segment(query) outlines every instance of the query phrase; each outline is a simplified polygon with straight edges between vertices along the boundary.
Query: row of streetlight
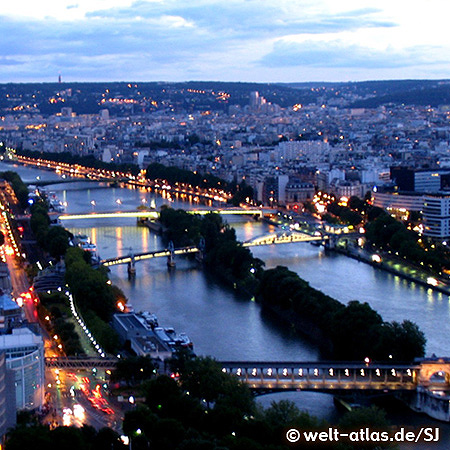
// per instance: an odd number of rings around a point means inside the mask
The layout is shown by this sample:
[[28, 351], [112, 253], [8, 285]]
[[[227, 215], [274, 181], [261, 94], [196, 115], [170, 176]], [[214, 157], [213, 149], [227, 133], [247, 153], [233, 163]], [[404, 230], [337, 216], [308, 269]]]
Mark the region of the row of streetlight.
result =
[[76, 311], [72, 294], [68, 291], [66, 291], [66, 295], [68, 296], [70, 304], [71, 311], [73, 315], [83, 330], [93, 346], [103, 359], [106, 355], [104, 351], [101, 347], [96, 341], [92, 334], [84, 322], [80, 315]]

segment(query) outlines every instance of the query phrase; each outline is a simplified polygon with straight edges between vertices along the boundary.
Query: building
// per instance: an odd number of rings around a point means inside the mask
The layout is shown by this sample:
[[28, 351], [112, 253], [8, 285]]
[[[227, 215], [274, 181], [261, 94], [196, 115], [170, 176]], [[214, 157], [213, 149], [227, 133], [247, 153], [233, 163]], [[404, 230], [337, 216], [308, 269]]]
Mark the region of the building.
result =
[[345, 197], [349, 198], [355, 196], [361, 198], [364, 196], [366, 189], [366, 185], [361, 184], [358, 180], [342, 180], [336, 179], [329, 185], [329, 190], [335, 194], [338, 198]]
[[419, 212], [423, 210], [423, 196], [424, 195], [412, 192], [408, 193], [390, 192], [383, 192], [378, 190], [372, 193], [374, 205], [375, 206], [391, 211], [407, 211], [409, 212], [414, 211]]
[[249, 105], [251, 109], [256, 110], [257, 110], [266, 103], [266, 99], [264, 97], [260, 96], [258, 91], [252, 91], [254, 92], [250, 92], [250, 96]]
[[172, 357], [172, 349], [164, 341], [160, 340], [151, 327], [147, 326], [144, 320], [137, 315], [132, 313], [114, 314], [112, 325], [119, 335], [122, 342], [138, 355], [152, 357], [150, 358], [164, 360]]
[[423, 195], [423, 208], [424, 236], [441, 240], [450, 239], [450, 196], [442, 195]]
[[12, 291], [12, 287], [11, 283], [9, 270], [7, 264], [1, 261], [0, 262], [0, 290], [1, 290], [5, 293], [11, 293]]
[[318, 141], [303, 140], [301, 141], [288, 141], [280, 142], [275, 149], [275, 158], [277, 162], [296, 160], [302, 160], [314, 163], [321, 161], [326, 154], [327, 156], [330, 151], [330, 146], [328, 142]]
[[7, 368], [5, 354], [0, 352], [0, 443], [3, 444], [5, 434], [9, 428], [14, 426], [16, 422], [15, 393], [13, 372]]
[[6, 359], [6, 367], [13, 372], [15, 391], [15, 404], [17, 410], [26, 409], [33, 410], [42, 408], [44, 397], [44, 371], [45, 367], [44, 350], [44, 343], [42, 337], [33, 333], [29, 328], [24, 327], [22, 328], [14, 328], [11, 334], [0, 335], [0, 352], [4, 352]]
[[290, 179], [285, 189], [285, 203], [287, 207], [297, 209], [302, 206], [303, 203], [310, 201], [313, 199], [315, 191], [314, 185], [310, 183], [306, 183], [294, 178], [295, 179]]
[[439, 191], [449, 185], [450, 170], [434, 169], [418, 169], [398, 166], [400, 167], [390, 167], [391, 179], [396, 185], [400, 191], [410, 191], [426, 193], [434, 193]]
[[15, 326], [20, 325], [22, 318], [22, 312], [21, 308], [18, 304], [14, 302], [9, 294], [5, 294], [0, 288], [0, 334], [4, 334], [10, 330]]

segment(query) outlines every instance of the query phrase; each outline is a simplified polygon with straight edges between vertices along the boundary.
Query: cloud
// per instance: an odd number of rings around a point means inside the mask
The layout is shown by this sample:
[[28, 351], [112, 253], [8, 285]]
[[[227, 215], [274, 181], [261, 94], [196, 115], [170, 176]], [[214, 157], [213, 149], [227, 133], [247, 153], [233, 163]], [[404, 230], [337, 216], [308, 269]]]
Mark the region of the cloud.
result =
[[10, 18], [1, 15], [0, 66], [7, 67], [0, 76], [0, 81], [14, 81], [14, 68], [17, 74], [40, 80], [60, 71], [77, 79], [156, 79], [160, 80], [201, 79], [233, 79], [257, 80], [264, 76], [261, 67], [268, 73], [276, 75], [279, 68], [294, 68], [301, 66], [330, 68], [361, 67], [400, 67], [411, 62], [413, 56], [418, 61], [425, 61], [426, 48], [415, 48], [403, 50], [375, 51], [360, 45], [345, 43], [343, 35], [352, 33], [358, 37], [362, 31], [384, 34], [397, 28], [397, 23], [387, 18], [380, 8], [343, 9], [338, 2], [332, 6], [337, 12], [332, 13], [324, 0], [230, 0], [226, 2], [217, 0], [166, 0], [138, 1], [127, 7], [116, 7], [87, 13], [82, 20], [78, 18], [86, 4], [76, 0], [63, 8], [74, 12], [71, 20]]
[[165, 2], [156, 2], [138, 1], [129, 8], [117, 8], [89, 13], [88, 17], [101, 18], [105, 20], [132, 20], [137, 17], [150, 19], [163, 15], [171, 15], [183, 18], [190, 23], [194, 24], [200, 29], [220, 35], [225, 38], [230, 37], [240, 38], [247, 37], [269, 36], [274, 37], [288, 34], [334, 32], [369, 27], [393, 27], [395, 23], [377, 18], [377, 14], [381, 12], [378, 8], [369, 8], [347, 11], [334, 14], [324, 11], [316, 12], [315, 3], [281, 0], [275, 3], [271, 0], [230, 0], [226, 2], [214, 0], [182, 2], [170, 0]]
[[252, 43], [294, 34], [314, 34], [336, 32], [361, 27], [394, 26], [374, 19], [377, 9], [364, 9], [345, 12], [336, 15], [316, 14], [308, 6], [308, 2], [302, 2], [306, 8], [293, 8], [292, 3], [281, 0], [278, 4], [265, 0], [230, 1], [225, 3], [214, 0], [185, 2], [170, 0], [166, 2], [139, 1], [128, 8], [115, 8], [88, 14], [85, 20], [70, 22], [52, 19], [40, 20], [15, 20], [5, 17], [0, 17], [2, 24], [2, 39], [0, 43], [0, 56], [26, 55], [33, 57], [61, 53], [69, 55], [80, 55], [95, 56], [130, 53], [137, 55], [151, 54], [162, 59], [175, 61], [179, 58], [200, 56], [213, 50], [218, 54], [251, 47]]
[[326, 41], [313, 41], [307, 40], [301, 43], [281, 41], [276, 42], [271, 52], [261, 58], [260, 65], [268, 67], [281, 67], [304, 66], [328, 68], [359, 68], [374, 69], [397, 68], [413, 66], [424, 64], [440, 64], [446, 62], [440, 58], [436, 58], [436, 54], [440, 52], [440, 48], [427, 46], [420, 46], [402, 49], [387, 48], [383, 51], [337, 40], [332, 42]]
[[3, 57], [0, 57], [0, 66], [14, 66], [23, 64], [22, 62], [16, 59], [7, 58]]

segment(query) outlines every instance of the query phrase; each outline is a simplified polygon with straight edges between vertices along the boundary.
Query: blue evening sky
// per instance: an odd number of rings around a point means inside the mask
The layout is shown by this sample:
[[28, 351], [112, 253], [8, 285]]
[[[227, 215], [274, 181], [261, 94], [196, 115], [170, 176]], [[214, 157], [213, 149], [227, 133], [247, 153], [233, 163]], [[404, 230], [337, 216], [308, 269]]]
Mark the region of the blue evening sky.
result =
[[450, 78], [450, 42], [448, 31], [449, 0], [176, 0], [14, 0], [0, 2], [0, 82], [56, 81], [60, 73], [64, 81], [172, 81], [205, 80], [272, 82], [329, 81], [352, 81], [380, 79], [431, 78]]

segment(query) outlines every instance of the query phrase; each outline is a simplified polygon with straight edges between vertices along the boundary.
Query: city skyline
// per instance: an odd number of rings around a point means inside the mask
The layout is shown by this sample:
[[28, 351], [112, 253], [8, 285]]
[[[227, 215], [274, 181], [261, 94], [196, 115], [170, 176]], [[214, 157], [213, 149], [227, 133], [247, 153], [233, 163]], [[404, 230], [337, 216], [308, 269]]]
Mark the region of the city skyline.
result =
[[57, 81], [60, 73], [63, 81], [165, 81], [210, 80], [272, 82], [331, 81], [357, 81], [378, 79], [433, 78], [450, 78], [450, 45], [446, 43], [445, 13], [447, 5], [443, 0], [431, 0], [425, 4], [417, 2], [361, 1], [347, 0], [337, 3], [330, 0], [310, 1], [238, 1], [196, 0], [185, 4], [181, 1], [145, 0], [133, 2], [129, 0], [87, 0], [36, 3], [26, 0], [0, 5], [3, 38], [0, 47], [0, 82], [42, 82]]

